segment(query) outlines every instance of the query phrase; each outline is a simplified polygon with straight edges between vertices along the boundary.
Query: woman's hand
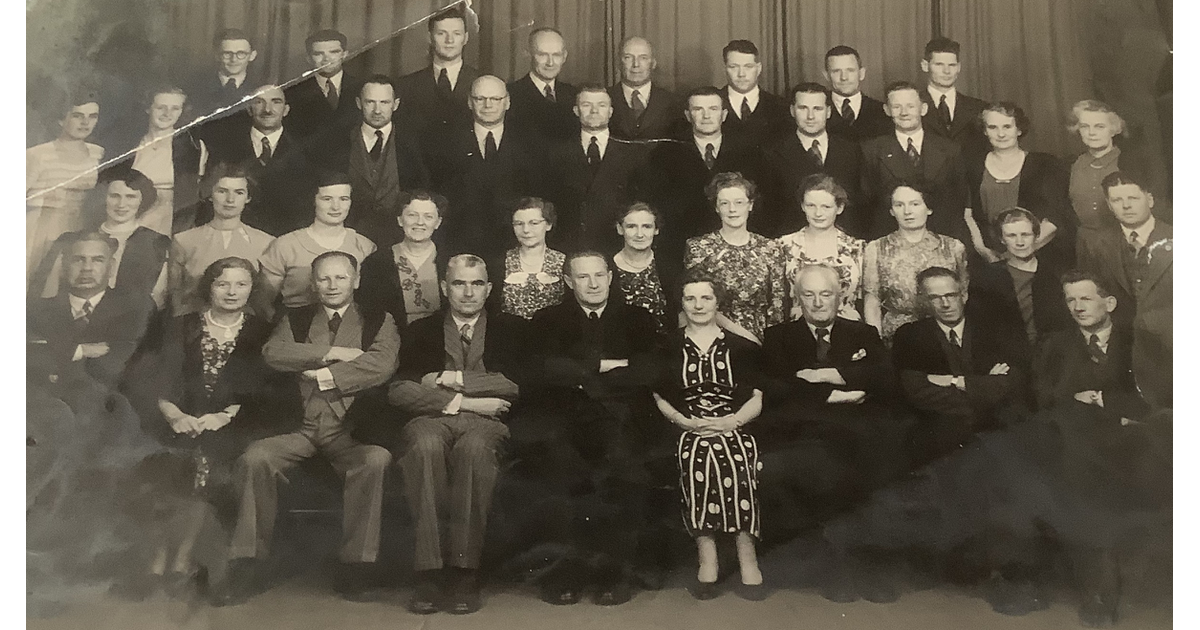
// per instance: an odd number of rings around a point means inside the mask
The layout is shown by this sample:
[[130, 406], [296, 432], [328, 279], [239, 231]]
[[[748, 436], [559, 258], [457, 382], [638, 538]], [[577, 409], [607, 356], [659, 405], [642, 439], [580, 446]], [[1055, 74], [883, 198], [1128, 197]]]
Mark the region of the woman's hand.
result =
[[185, 434], [191, 437], [196, 437], [204, 430], [199, 421], [196, 417], [186, 414], [182, 414], [173, 418], [169, 421], [172, 428], [177, 434]]
[[972, 246], [979, 255], [989, 263], [998, 261], [1002, 258], [985, 244], [981, 229], [973, 217], [973, 210], [969, 207], [964, 209], [963, 217], [971, 237]]

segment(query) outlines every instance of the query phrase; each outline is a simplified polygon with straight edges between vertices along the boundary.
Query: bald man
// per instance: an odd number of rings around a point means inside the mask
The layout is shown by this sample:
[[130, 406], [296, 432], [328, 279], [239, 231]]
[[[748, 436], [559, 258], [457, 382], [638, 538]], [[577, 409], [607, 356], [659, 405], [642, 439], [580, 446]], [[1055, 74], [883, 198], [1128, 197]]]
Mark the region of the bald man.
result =
[[505, 82], [494, 75], [483, 75], [472, 83], [469, 100], [472, 119], [470, 123], [457, 128], [443, 159], [436, 160], [434, 167], [434, 188], [448, 197], [450, 208], [442, 227], [448, 254], [473, 253], [482, 257], [490, 268], [501, 268], [504, 250], [515, 242], [510, 225], [508, 202], [523, 196], [543, 196], [540, 177], [544, 161], [527, 137], [506, 123], [511, 103]]
[[530, 33], [528, 45], [531, 69], [527, 75], [509, 83], [508, 88], [512, 103], [510, 118], [512, 127], [544, 144], [548, 144], [575, 137], [580, 127], [573, 110], [578, 92], [576, 87], [558, 79], [568, 57], [565, 40], [557, 29], [550, 27], [541, 27]]
[[653, 85], [652, 76], [657, 65], [653, 47], [644, 37], [634, 36], [626, 39], [621, 46], [621, 81], [608, 88], [613, 104], [613, 115], [610, 124], [613, 137], [626, 140], [640, 140], [672, 138], [682, 132], [683, 123], [682, 106], [676, 95], [662, 87]]
[[[251, 90], [254, 95], [248, 106], [249, 127], [239, 126], [236, 130], [206, 139], [209, 155], [205, 173], [222, 163], [242, 165], [257, 186], [241, 218], [246, 224], [277, 236], [310, 224], [312, 217], [304, 198], [314, 170], [305, 156], [301, 144], [287, 129], [287, 119], [290, 109], [284, 90], [273, 84], [263, 84]], [[203, 209], [196, 223], [207, 222], [211, 217], [211, 207]]]

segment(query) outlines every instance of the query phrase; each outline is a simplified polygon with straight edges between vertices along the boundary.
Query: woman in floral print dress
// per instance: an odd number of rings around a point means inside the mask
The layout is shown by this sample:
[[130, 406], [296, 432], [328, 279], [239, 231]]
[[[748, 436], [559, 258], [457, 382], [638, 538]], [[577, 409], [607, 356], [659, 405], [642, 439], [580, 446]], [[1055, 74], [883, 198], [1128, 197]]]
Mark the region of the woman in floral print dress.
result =
[[807, 265], [824, 264], [837, 271], [841, 295], [838, 316], [855, 321], [862, 320], [857, 303], [862, 298], [861, 283], [865, 242], [847, 234], [835, 225], [835, 220], [844, 211], [848, 198], [846, 191], [829, 175], [819, 173], [810, 176], [801, 183], [802, 205], [807, 221], [807, 226], [796, 232], [780, 237], [779, 243], [787, 255], [786, 272], [792, 292], [790, 320], [794, 321], [801, 318], [799, 298], [794, 292], [798, 271]]
[[566, 285], [563, 278], [565, 254], [547, 247], [546, 236], [556, 221], [556, 214], [551, 203], [534, 197], [520, 199], [512, 214], [512, 226], [519, 245], [506, 252], [502, 295], [503, 311], [529, 320], [540, 309], [561, 303], [566, 291]]

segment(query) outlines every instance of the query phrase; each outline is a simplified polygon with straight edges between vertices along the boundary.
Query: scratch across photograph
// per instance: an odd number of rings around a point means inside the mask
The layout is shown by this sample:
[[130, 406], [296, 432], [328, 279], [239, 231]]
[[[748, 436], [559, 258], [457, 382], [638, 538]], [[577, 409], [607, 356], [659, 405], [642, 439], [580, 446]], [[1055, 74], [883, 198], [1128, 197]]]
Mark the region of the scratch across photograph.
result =
[[27, 3], [27, 373], [26, 615], [29, 628], [566, 628], [961, 628], [1172, 627], [1173, 317], [1171, 6], [1170, 1], [943, 0], [33, 0]]

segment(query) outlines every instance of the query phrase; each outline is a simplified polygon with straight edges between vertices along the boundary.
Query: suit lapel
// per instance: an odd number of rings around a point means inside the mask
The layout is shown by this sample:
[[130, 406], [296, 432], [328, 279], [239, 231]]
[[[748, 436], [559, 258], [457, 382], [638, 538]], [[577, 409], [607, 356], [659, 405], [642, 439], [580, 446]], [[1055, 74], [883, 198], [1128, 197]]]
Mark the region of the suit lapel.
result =
[[[909, 179], [914, 176], [915, 170], [905, 151], [893, 134], [889, 139], [883, 161], [884, 165], [893, 175], [896, 179]], [[924, 150], [921, 157], [924, 158]], [[923, 149], [927, 148], [928, 142]]]
[[923, 174], [931, 181], [935, 179], [935, 175], [941, 170], [945, 162], [948, 158], [938, 145], [936, 140], [931, 141], [931, 134], [927, 133], [924, 140], [921, 152], [921, 169]]
[[483, 357], [487, 328], [487, 317], [486, 312], [481, 312], [479, 317], [472, 332], [471, 344], [467, 354], [464, 370], [473, 366], [481, 366]]

